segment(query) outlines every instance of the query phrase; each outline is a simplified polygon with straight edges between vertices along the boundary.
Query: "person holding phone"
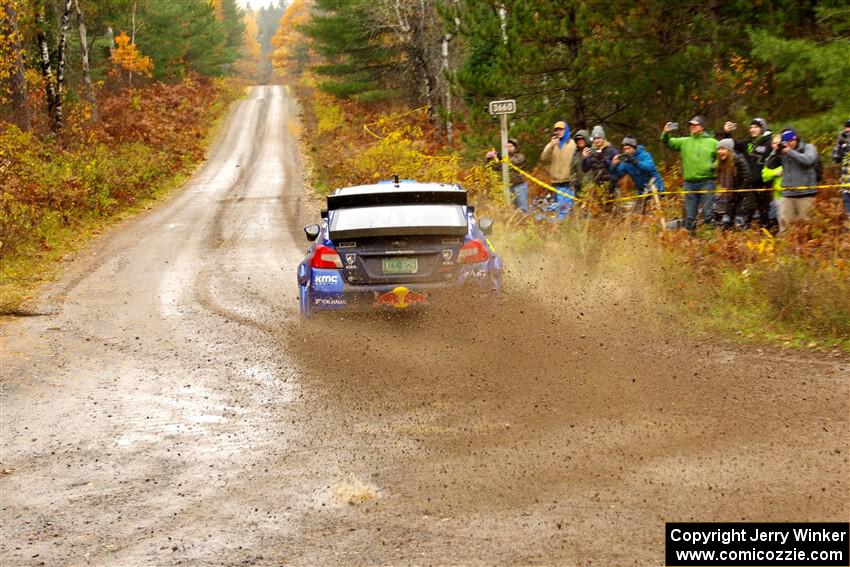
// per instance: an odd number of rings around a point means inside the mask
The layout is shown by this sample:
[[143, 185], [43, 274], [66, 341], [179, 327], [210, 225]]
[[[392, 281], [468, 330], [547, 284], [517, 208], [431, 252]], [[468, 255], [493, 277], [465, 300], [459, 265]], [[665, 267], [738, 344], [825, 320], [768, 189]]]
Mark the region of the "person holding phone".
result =
[[595, 125], [592, 130], [592, 147], [583, 149], [582, 171], [591, 173], [593, 181], [596, 185], [605, 189], [609, 198], [615, 197], [615, 177], [611, 170], [612, 161], [618, 153], [617, 149], [608, 142], [604, 129], [601, 125]]
[[[765, 162], [772, 150], [772, 140], [773, 134], [768, 128], [766, 120], [760, 117], [756, 117], [751, 120], [748, 130], [749, 137], [734, 139], [732, 134], [737, 128], [737, 124], [730, 121], [725, 122], [722, 133], [718, 137], [722, 140], [732, 138], [735, 152], [744, 156], [750, 171], [750, 181], [747, 187], [756, 188], [768, 188], [769, 184], [765, 183], [762, 178], [762, 170], [765, 166]], [[772, 197], [770, 191], [755, 191], [751, 194], [744, 194], [747, 201], [753, 203], [753, 209], [750, 213], [757, 219], [762, 226], [769, 226], [771, 222], [769, 216]], [[749, 223], [750, 218], [746, 218], [744, 222]]]
[[565, 121], [559, 121], [554, 124], [552, 134], [549, 141], [542, 151], [541, 162], [548, 163], [548, 172], [550, 176], [552, 185], [560, 191], [554, 195], [559, 220], [563, 220], [572, 210], [575, 191], [570, 185], [572, 174], [572, 165], [573, 157], [576, 151], [576, 142], [572, 140], [570, 128]]
[[698, 214], [702, 210], [703, 222], [711, 225], [714, 221], [714, 203], [717, 161], [717, 140], [705, 132], [705, 120], [700, 116], [695, 116], [688, 122], [690, 136], [672, 137], [673, 123], [669, 122], [663, 128], [661, 139], [667, 147], [681, 154], [685, 191], [694, 191], [685, 195], [685, 228], [693, 233], [696, 227]]
[[[524, 213], [529, 213], [529, 190], [525, 178], [520, 172], [515, 169], [511, 168], [509, 172], [509, 191], [513, 204]], [[519, 143], [514, 139], [508, 139], [507, 144], [508, 154], [510, 163], [519, 169], [525, 164], [526, 158], [519, 150]], [[502, 164], [501, 163], [502, 157], [498, 151], [494, 150], [489, 150], [486, 155], [487, 162], [493, 170], [500, 172]]]

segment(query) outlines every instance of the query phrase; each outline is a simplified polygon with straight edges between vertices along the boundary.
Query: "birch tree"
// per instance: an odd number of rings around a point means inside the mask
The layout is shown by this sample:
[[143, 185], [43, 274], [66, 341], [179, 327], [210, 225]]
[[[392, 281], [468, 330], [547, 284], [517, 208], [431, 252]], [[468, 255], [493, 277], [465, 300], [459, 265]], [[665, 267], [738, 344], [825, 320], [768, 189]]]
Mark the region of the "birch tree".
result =
[[90, 70], [89, 51], [84, 14], [81, 5], [81, 0], [74, 0], [81, 47], [81, 57], [83, 77], [86, 88], [86, 97], [90, 106], [91, 116], [91, 121], [94, 122], [98, 120], [97, 102], [95, 96]]
[[36, 36], [39, 52], [41, 67], [45, 82], [45, 90], [52, 131], [57, 132], [63, 128], [64, 124], [63, 104], [67, 38], [70, 16], [73, 0], [63, 0], [63, 7], [60, 20], [56, 70], [55, 75], [50, 60], [50, 52], [46, 35], [45, 7], [43, 2], [37, 2], [35, 11], [36, 23]]

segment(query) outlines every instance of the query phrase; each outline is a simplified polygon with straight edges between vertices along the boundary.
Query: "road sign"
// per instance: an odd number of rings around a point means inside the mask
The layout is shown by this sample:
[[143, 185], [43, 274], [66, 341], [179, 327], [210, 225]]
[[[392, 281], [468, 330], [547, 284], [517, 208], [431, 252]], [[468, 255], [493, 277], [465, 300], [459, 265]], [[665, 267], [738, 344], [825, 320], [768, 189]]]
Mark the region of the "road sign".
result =
[[489, 104], [489, 113], [492, 115], [501, 115], [512, 114], [516, 112], [516, 100], [500, 100], [498, 101], [491, 101]]
[[[501, 135], [501, 156], [508, 156], [507, 142], [508, 138], [508, 115], [516, 112], [516, 101], [512, 99], [506, 100], [491, 101], [489, 104], [489, 111], [491, 115], [500, 117]], [[511, 202], [509, 190], [510, 185], [509, 180], [509, 166], [507, 161], [502, 161], [502, 179], [506, 197], [509, 203]]]

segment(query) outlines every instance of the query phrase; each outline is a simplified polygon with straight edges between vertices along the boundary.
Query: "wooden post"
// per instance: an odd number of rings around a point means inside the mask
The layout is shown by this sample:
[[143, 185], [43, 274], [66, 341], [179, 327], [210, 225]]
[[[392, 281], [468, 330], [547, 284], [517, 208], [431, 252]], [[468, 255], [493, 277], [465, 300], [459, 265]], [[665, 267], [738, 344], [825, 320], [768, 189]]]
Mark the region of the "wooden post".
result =
[[502, 178], [503, 186], [508, 204], [511, 205], [510, 184], [509, 169], [508, 160], [510, 159], [507, 146], [508, 142], [508, 131], [507, 114], [500, 114], [501, 130], [501, 154], [503, 159], [502, 164]]
[[[659, 211], [661, 211], [660, 198], [659, 200], [656, 184], [654, 179], [651, 179], [650, 182], [652, 186], [652, 192], [653, 200], [655, 204]], [[666, 231], [666, 219], [662, 216], [660, 220], [661, 224], [662, 231]]]

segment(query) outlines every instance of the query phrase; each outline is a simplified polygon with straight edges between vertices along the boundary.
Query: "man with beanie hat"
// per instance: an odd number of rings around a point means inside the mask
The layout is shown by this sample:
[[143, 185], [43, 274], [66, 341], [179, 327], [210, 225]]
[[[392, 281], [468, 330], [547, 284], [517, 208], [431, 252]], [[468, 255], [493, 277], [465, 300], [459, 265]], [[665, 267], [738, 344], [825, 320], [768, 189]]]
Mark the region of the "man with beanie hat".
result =
[[773, 169], [781, 165], [783, 169], [781, 198], [779, 209], [779, 228], [782, 232], [792, 223], [805, 218], [813, 205], [817, 191], [814, 187], [817, 183], [816, 165], [819, 159], [816, 147], [809, 143], [804, 143], [793, 128], [787, 128], [782, 131], [780, 141], [766, 161], [766, 167]]
[[[509, 178], [510, 182], [509, 191], [513, 204], [525, 213], [529, 212], [528, 186], [524, 176], [517, 169], [510, 168], [509, 173]], [[519, 143], [514, 139], [508, 139], [507, 146], [510, 163], [519, 169], [524, 165], [526, 158], [519, 150]], [[493, 169], [500, 172], [501, 170], [501, 155], [496, 150], [491, 150], [486, 155], [488, 161]]]
[[[766, 120], [760, 117], [756, 117], [751, 120], [748, 130], [749, 138], [742, 138], [734, 141], [734, 151], [745, 156], [750, 172], [750, 179], [748, 187], [757, 188], [768, 188], [769, 184], [765, 183], [762, 178], [762, 170], [765, 166], [765, 162], [772, 150], [772, 133], [768, 128]], [[751, 212], [759, 221], [762, 226], [768, 226], [770, 222], [769, 215], [771, 200], [771, 191], [755, 191], [746, 198], [751, 201], [754, 208]], [[720, 139], [732, 139], [732, 133], [737, 127], [736, 123], [727, 121], [724, 125]], [[746, 223], [751, 219], [747, 218]]]
[[664, 192], [664, 184], [651, 155], [642, 145], [638, 145], [637, 140], [631, 136], [626, 136], [622, 141], [621, 147], [622, 151], [612, 159], [612, 173], [617, 180], [626, 175], [631, 176], [639, 195], [651, 191], [653, 183], [658, 192]]
[[593, 127], [591, 135], [592, 141], [592, 147], [583, 149], [582, 171], [591, 173], [593, 183], [606, 189], [609, 197], [614, 197], [615, 182], [615, 178], [611, 171], [611, 162], [618, 152], [607, 140], [603, 127], [600, 124]]
[[549, 142], [544, 148], [541, 157], [541, 161], [548, 164], [548, 171], [552, 184], [560, 193], [555, 194], [558, 212], [558, 219], [562, 220], [572, 209], [575, 192], [570, 186], [572, 174], [572, 160], [576, 150], [576, 145], [570, 136], [571, 132], [568, 125], [565, 121], [557, 121], [553, 127], [553, 133]]
[[571, 186], [575, 189], [575, 193], [577, 197], [581, 195], [582, 187], [588, 187], [592, 182], [592, 174], [582, 171], [583, 150], [590, 146], [591, 137], [587, 130], [581, 129], [573, 136], [576, 146], [576, 151], [573, 156], [571, 168], [572, 172]]
[[681, 152], [684, 190], [693, 192], [685, 195], [685, 228], [691, 232], [695, 230], [698, 213], [702, 210], [703, 222], [710, 224], [714, 221], [714, 195], [716, 175], [716, 160], [717, 140], [705, 133], [705, 121], [701, 116], [695, 116], [689, 122], [690, 137], [670, 137], [674, 126], [668, 122], [664, 127], [661, 139], [670, 149]]

